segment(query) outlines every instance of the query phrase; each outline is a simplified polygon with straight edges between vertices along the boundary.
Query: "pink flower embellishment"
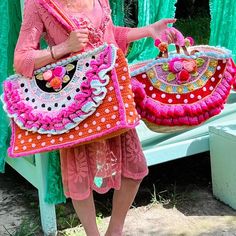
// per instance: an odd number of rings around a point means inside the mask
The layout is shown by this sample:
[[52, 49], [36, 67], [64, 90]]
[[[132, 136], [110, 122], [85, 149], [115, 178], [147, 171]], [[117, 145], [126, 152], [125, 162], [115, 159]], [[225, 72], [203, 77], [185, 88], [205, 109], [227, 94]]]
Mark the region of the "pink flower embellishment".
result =
[[190, 73], [195, 72], [196, 72], [197, 69], [197, 65], [195, 61], [193, 60], [187, 60], [183, 61], [183, 68]]
[[183, 68], [183, 64], [181, 60], [176, 58], [176, 59], [171, 60], [169, 63], [169, 68], [171, 72], [176, 73], [180, 72]]
[[48, 81], [52, 79], [53, 75], [52, 71], [50, 70], [49, 70], [43, 73], [43, 79], [46, 81]]
[[64, 76], [66, 73], [66, 69], [65, 68], [61, 66], [57, 66], [53, 71], [53, 76], [56, 77], [60, 77], [60, 78], [64, 77]]

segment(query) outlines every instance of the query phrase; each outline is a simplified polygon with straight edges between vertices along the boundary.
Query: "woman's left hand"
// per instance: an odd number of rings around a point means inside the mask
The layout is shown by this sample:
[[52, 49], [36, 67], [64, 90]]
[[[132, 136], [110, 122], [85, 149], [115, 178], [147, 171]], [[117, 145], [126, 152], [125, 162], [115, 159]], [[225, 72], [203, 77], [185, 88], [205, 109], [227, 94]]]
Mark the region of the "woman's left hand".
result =
[[[149, 34], [149, 36], [153, 38], [154, 39], [160, 38], [160, 40], [168, 27], [169, 29], [168, 24], [172, 24], [176, 22], [176, 19], [168, 18], [167, 19], [163, 19], [152, 24], [148, 26], [147, 27]], [[170, 31], [168, 36], [167, 37], [168, 41], [172, 41], [173, 37], [175, 37], [175, 36], [174, 32]]]

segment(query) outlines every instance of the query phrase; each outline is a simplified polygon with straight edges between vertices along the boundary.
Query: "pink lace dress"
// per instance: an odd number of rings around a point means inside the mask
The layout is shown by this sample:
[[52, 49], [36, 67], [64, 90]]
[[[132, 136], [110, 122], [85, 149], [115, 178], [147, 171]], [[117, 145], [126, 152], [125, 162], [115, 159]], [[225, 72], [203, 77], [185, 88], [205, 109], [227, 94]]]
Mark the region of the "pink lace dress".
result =
[[[64, 191], [66, 196], [78, 200], [82, 200], [87, 198], [93, 190], [103, 194], [112, 188], [119, 189], [121, 184], [122, 177], [129, 178], [136, 180], [141, 180], [147, 175], [148, 170], [145, 158], [143, 154], [141, 145], [135, 130], [131, 130], [117, 137], [72, 148], [60, 150], [60, 156]], [[55, 45], [65, 41], [68, 36], [67, 32], [59, 22], [50, 14], [50, 10], [44, 7], [40, 2], [42, 0], [26, 0], [25, 4], [24, 19], [15, 52], [15, 65], [16, 71], [30, 77], [33, 73], [36, 54], [43, 54], [44, 52], [38, 48], [40, 37], [45, 34], [48, 44]], [[120, 27], [115, 27], [112, 22], [110, 15], [110, 8], [107, 0], [95, 0], [95, 5], [92, 12], [83, 12], [82, 14], [74, 13], [69, 13], [70, 16], [83, 27], [89, 28], [89, 39], [90, 43], [85, 50], [89, 50], [105, 42], [114, 44], [121, 48], [124, 52], [127, 50], [127, 34], [130, 28]]]

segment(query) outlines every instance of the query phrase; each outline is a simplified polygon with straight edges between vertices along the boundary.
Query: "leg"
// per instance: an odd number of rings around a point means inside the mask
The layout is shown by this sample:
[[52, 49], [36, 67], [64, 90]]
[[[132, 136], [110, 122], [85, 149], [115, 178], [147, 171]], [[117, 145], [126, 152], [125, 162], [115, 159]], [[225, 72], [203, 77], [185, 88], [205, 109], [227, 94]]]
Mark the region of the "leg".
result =
[[130, 179], [126, 178], [122, 178], [121, 182], [121, 186], [120, 190], [115, 190], [113, 197], [113, 206], [112, 213], [110, 221], [107, 232], [106, 231], [106, 236], [121, 236], [125, 220], [126, 215], [135, 197], [139, 187], [141, 181], [137, 181]]
[[94, 202], [93, 198], [93, 194], [91, 193], [89, 197], [87, 199], [83, 200], [72, 200], [75, 210], [84, 228], [87, 235], [88, 236], [100, 236], [96, 222], [96, 214]]

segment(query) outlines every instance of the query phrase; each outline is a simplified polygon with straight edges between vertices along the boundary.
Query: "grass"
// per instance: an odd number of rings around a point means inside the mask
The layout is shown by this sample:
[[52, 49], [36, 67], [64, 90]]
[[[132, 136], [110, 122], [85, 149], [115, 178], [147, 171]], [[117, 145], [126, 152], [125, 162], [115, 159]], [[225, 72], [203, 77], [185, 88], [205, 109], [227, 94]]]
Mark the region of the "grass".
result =
[[41, 235], [41, 232], [39, 220], [25, 219], [24, 219], [22, 223], [21, 223], [19, 227], [11, 232], [9, 232], [13, 230], [8, 229], [3, 226], [5, 229], [7, 234], [10, 236], [32, 236]]
[[[58, 236], [85, 236], [85, 233], [81, 224], [80, 224], [75, 227], [70, 227], [65, 230], [58, 232]], [[100, 229], [101, 229], [104, 227], [103, 218], [104, 218], [102, 214], [103, 213], [98, 213], [96, 219], [97, 224]]]
[[[58, 236], [85, 236], [83, 229], [79, 220], [74, 210], [70, 201], [67, 201], [67, 204], [62, 204], [56, 205], [57, 223], [58, 229], [59, 231]], [[98, 208], [96, 219], [97, 225], [101, 227], [101, 229], [103, 225], [104, 211], [107, 215], [109, 211], [107, 207], [105, 207], [105, 203], [101, 201], [99, 201], [99, 205], [103, 205]], [[104, 208], [102, 212], [99, 211], [100, 208]]]
[[150, 207], [159, 204], [163, 205], [164, 207], [171, 208], [175, 207], [180, 204], [184, 201], [186, 200], [186, 192], [182, 190], [181, 191], [177, 191], [177, 186], [176, 183], [172, 184], [166, 188], [166, 185], [165, 187], [160, 185], [158, 188], [161, 189], [158, 191], [155, 184], [153, 184], [153, 193], [151, 193], [151, 201], [150, 199], [151, 204]]
[[73, 209], [72, 205], [70, 204], [64, 205], [66, 204], [59, 204], [61, 205], [56, 205], [57, 224], [59, 230], [61, 230], [67, 228], [73, 228], [79, 225], [80, 223], [76, 215], [76, 214]]

